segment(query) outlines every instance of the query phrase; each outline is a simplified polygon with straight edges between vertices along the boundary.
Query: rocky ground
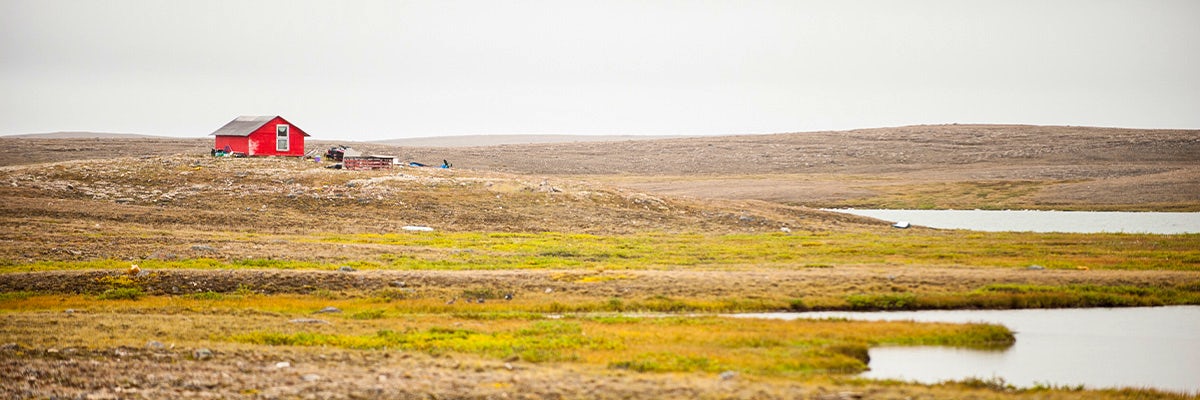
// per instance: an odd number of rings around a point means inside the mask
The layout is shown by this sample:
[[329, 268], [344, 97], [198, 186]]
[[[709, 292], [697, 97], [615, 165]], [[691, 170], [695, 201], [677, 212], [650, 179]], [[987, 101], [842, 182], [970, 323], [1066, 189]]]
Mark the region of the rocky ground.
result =
[[[1196, 279], [1196, 273], [1191, 271], [1100, 271], [1011, 269], [915, 268], [873, 266], [857, 267], [842, 266], [835, 268], [816, 268], [777, 270], [706, 271], [687, 270], [598, 272], [585, 270], [401, 271], [207, 270], [145, 270], [143, 274], [129, 279], [147, 295], [183, 295], [209, 292], [234, 293], [240, 290], [261, 294], [308, 294], [325, 291], [365, 294], [390, 289], [403, 290], [407, 300], [426, 298], [449, 300], [465, 289], [485, 289], [495, 293], [512, 293], [523, 299], [534, 298], [547, 303], [557, 297], [603, 301], [608, 299], [665, 297], [678, 298], [768, 298], [778, 294], [819, 296], [823, 292], [840, 295], [867, 292], [889, 291], [893, 288], [926, 294], [965, 292], [991, 284], [1016, 284], [1050, 286], [1071, 285], [1169, 287]], [[125, 270], [91, 270], [8, 273], [0, 283], [0, 291], [72, 294], [98, 294], [112, 287], [112, 279], [127, 275]]]
[[188, 349], [172, 348], [157, 342], [145, 346], [102, 349], [55, 348], [29, 348], [13, 345], [0, 347], [0, 393], [13, 398], [127, 399], [142, 398], [369, 399], [615, 399], [646, 398], [673, 399], [750, 399], [773, 398], [835, 400], [869, 398], [892, 399], [934, 396], [938, 391], [917, 387], [900, 389], [841, 385], [832, 382], [820, 385], [764, 381], [728, 374], [720, 376], [635, 374], [603, 371], [585, 371], [569, 366], [427, 356], [402, 352], [287, 349], [237, 349], [214, 352], [205, 348]]

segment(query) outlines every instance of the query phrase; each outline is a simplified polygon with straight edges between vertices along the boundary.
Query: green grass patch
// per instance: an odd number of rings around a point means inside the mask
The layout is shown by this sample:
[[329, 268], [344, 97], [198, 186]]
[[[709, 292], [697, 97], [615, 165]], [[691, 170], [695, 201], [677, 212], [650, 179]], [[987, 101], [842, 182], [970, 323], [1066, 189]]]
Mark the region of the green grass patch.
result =
[[[1200, 270], [1200, 235], [1092, 234], [983, 232], [897, 230], [893, 231], [863, 231], [792, 234], [772, 233], [713, 235], [647, 233], [608, 236], [578, 235], [553, 232], [520, 234], [491, 234], [472, 232], [452, 232], [300, 236], [289, 239], [294, 242], [369, 244], [395, 247], [397, 251], [385, 253], [372, 260], [311, 261], [300, 259], [230, 259], [138, 260], [143, 270], [166, 269], [298, 269], [333, 270], [344, 264], [358, 269], [426, 270], [557, 269], [619, 270], [693, 268], [835, 268], [840, 265], [881, 264], [1023, 268], [1034, 263], [1053, 269]], [[0, 272], [97, 269], [118, 271], [129, 267], [129, 260], [89, 260], [85, 261], [38, 261], [26, 263], [8, 261], [0, 265]], [[607, 280], [603, 275], [589, 279]]]
[[98, 295], [97, 298], [104, 300], [137, 300], [145, 295], [140, 288], [111, 288], [113, 289], [108, 289]]
[[528, 362], [569, 361], [578, 359], [577, 352], [585, 350], [614, 349], [621, 347], [620, 341], [585, 336], [577, 323], [558, 321], [535, 321], [522, 328], [495, 332], [486, 332], [467, 329], [436, 327], [418, 330], [412, 329], [403, 331], [381, 330], [369, 335], [332, 334], [309, 332], [284, 333], [276, 332], [256, 332], [232, 336], [231, 340], [248, 343], [272, 345], [309, 346], [331, 346], [358, 349], [400, 349], [439, 354], [448, 352], [474, 354], [497, 358], [517, 357]]

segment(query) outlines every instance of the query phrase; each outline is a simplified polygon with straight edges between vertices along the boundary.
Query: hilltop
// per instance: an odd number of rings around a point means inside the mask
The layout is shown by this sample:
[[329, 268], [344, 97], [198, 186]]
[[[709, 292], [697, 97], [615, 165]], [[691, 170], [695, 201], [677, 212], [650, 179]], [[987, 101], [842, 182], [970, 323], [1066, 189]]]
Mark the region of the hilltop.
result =
[[[342, 143], [373, 153], [397, 155], [403, 160], [438, 164], [445, 158], [461, 169], [540, 177], [557, 177], [636, 190], [660, 196], [739, 200], [751, 199], [811, 207], [908, 208], [975, 208], [1196, 211], [1200, 206], [1200, 131], [1009, 125], [936, 125], [842, 131], [563, 143], [535, 143], [464, 147], [423, 147], [315, 140], [308, 147], [319, 149]], [[129, 156], [206, 155], [211, 139], [179, 139], [163, 138], [66, 140], [0, 138], [0, 145], [17, 150], [0, 153], [0, 165], [10, 165]]]
[[[643, 232], [761, 232], [788, 229], [825, 230], [838, 225], [865, 227], [882, 225], [870, 219], [758, 201], [727, 201], [665, 198], [619, 188], [555, 178], [543, 179], [495, 172], [430, 168], [401, 168], [391, 171], [348, 171], [323, 168], [328, 164], [285, 158], [215, 158], [207, 156], [181, 155], [112, 158], [0, 167], [0, 212], [10, 240], [0, 258], [17, 259], [32, 252], [51, 259], [79, 257], [43, 247], [63, 225], [96, 230], [113, 236], [113, 242], [69, 245], [88, 257], [121, 258], [124, 253], [152, 253], [154, 248], [185, 251], [192, 238], [167, 235], [154, 241], [121, 236], [123, 228], [177, 231], [242, 231], [264, 233], [340, 232], [382, 234], [400, 232], [404, 226], [428, 226], [447, 231], [541, 232], [549, 231], [600, 234]], [[246, 256], [263, 255], [244, 248]]]
[[82, 131], [61, 131], [57, 132], [27, 134], [7, 135], [1, 137], [8, 138], [33, 139], [108, 139], [119, 138], [126, 139], [149, 138], [164, 138], [161, 136], [140, 134], [124, 133], [98, 132]]
[[587, 143], [604, 142], [652, 140], [683, 137], [679, 136], [616, 135], [463, 135], [459, 136], [444, 136], [382, 140], [371, 142], [394, 146], [423, 147], [472, 147], [523, 144]]

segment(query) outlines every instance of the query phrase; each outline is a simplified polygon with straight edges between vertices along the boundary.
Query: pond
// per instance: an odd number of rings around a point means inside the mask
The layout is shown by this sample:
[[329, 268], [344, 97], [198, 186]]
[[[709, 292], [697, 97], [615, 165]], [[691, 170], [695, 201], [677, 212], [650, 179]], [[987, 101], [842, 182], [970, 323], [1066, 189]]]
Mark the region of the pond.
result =
[[1173, 306], [1167, 307], [1024, 310], [971, 310], [892, 312], [827, 312], [742, 314], [738, 317], [787, 319], [810, 318], [840, 318], [868, 320], [905, 320], [954, 323], [983, 322], [1005, 325], [1016, 334], [1016, 344], [1004, 350], [981, 350], [928, 346], [906, 347], [876, 347], [869, 350], [869, 369], [861, 377], [935, 383], [948, 380], [961, 380], [973, 377], [988, 380], [998, 378], [1018, 387], [1049, 386], [1083, 386], [1089, 388], [1143, 387], [1190, 394], [1200, 393], [1200, 306]]
[[826, 209], [832, 211], [870, 217], [892, 222], [908, 222], [915, 225], [944, 229], [962, 229], [984, 231], [1053, 232], [1090, 233], [1109, 232], [1167, 234], [1200, 233], [1200, 212], [1107, 212], [1073, 211], [997, 210], [887, 210], [865, 209]]

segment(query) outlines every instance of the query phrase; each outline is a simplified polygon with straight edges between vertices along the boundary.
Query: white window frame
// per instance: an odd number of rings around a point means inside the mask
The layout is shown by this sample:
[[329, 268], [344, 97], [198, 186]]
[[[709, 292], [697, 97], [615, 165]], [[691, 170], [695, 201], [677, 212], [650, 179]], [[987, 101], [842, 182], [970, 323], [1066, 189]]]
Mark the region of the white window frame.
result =
[[276, 146], [276, 150], [283, 152], [289, 151], [290, 147], [290, 125], [286, 124], [277, 124], [275, 138]]

